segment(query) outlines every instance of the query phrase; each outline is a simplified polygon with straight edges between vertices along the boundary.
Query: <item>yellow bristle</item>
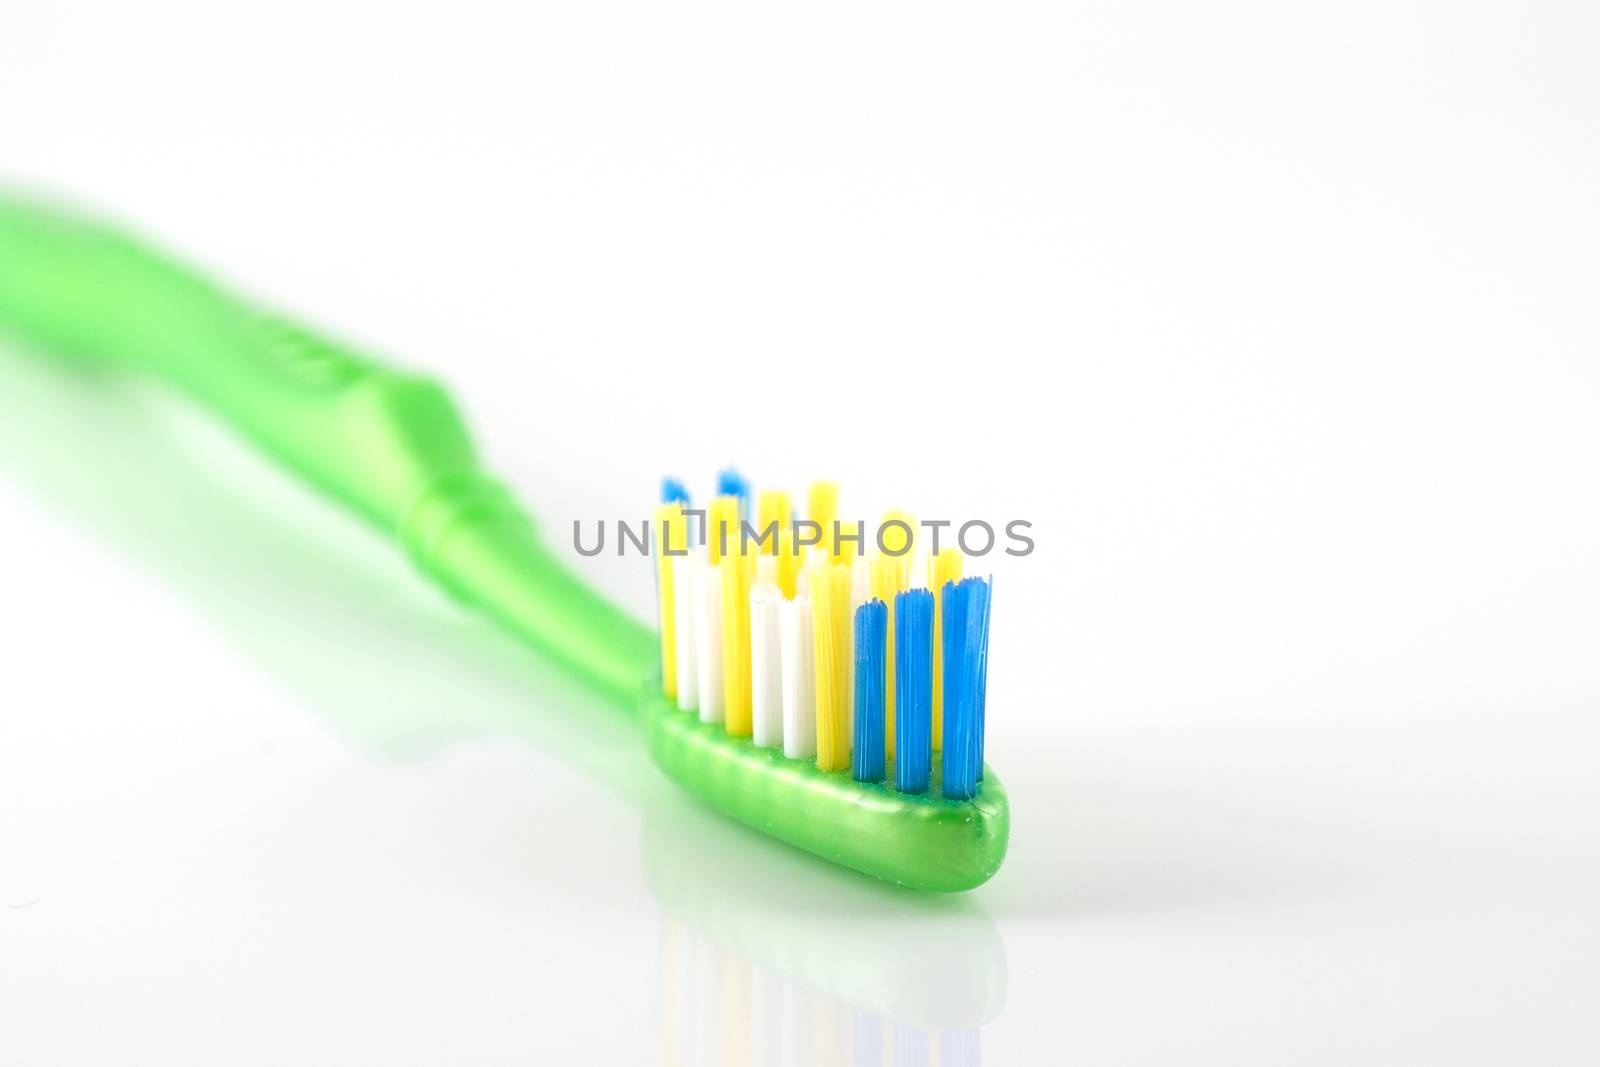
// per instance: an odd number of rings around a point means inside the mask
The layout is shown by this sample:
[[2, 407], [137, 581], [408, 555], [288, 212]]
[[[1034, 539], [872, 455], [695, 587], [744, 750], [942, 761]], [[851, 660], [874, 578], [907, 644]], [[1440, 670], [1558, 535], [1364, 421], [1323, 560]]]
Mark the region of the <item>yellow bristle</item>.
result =
[[850, 753], [847, 715], [853, 710], [845, 692], [849, 678], [848, 659], [851, 647], [848, 625], [850, 576], [848, 567], [826, 561], [826, 557], [818, 557], [821, 561], [808, 572], [813, 616], [817, 742], [817, 767], [827, 771], [843, 771], [849, 768]]
[[658, 620], [662, 661], [663, 693], [674, 700], [677, 696], [677, 661], [675, 623], [675, 592], [673, 582], [672, 558], [667, 552], [679, 553], [686, 549], [686, 527], [681, 505], [675, 502], [661, 505], [656, 510], [653, 530], [656, 540], [658, 597]]
[[886, 676], [885, 685], [885, 757], [892, 759], [894, 754], [895, 700], [895, 621], [894, 602], [895, 594], [905, 589], [907, 580], [905, 559], [879, 554], [871, 559], [871, 589], [873, 597], [884, 602], [887, 607], [887, 635], [885, 651]]
[[719, 496], [712, 500], [707, 511], [706, 535], [710, 564], [715, 565], [719, 563], [725, 551], [737, 553], [740, 541], [740, 499], [733, 496]]
[[854, 706], [853, 680], [854, 640], [854, 621], [851, 612], [851, 567], [836, 563], [830, 572], [836, 625], [835, 644], [837, 660], [847, 666], [835, 676], [841, 745], [840, 758], [847, 768], [851, 757], [851, 736], [853, 732]]
[[[900, 560], [903, 564], [909, 561], [915, 542], [916, 521], [906, 512], [899, 509], [893, 509], [885, 513], [880, 525], [883, 552]], [[889, 523], [904, 523], [905, 529]]]
[[742, 553], [730, 542], [729, 551], [719, 562], [722, 578], [722, 612], [724, 719], [726, 733], [735, 736], [749, 736], [752, 731], [750, 610], [750, 591], [755, 569], [754, 553]]
[[776, 561], [776, 582], [784, 597], [792, 600], [797, 594], [797, 582], [803, 558], [797, 550], [793, 527], [780, 528]]
[[[792, 508], [789, 494], [783, 491], [767, 490], [759, 493], [757, 507], [757, 533], [762, 534], [775, 522], [780, 532], [791, 524]], [[771, 540], [763, 543], [763, 551], [770, 554], [773, 550]]]
[[838, 487], [836, 483], [828, 482], [816, 482], [809, 487], [806, 520], [816, 523], [821, 531], [819, 544], [822, 550], [831, 556], [834, 555], [833, 524], [838, 516]]
[[840, 520], [839, 538], [831, 544], [834, 561], [847, 566], [852, 565], [862, 547], [856, 534], [868, 539], [874, 535], [865, 529], [864, 524]]
[[942, 750], [942, 592], [944, 585], [962, 580], [962, 556], [956, 549], [945, 549], [929, 557], [928, 585], [934, 596], [932, 636], [932, 706], [931, 717], [933, 750]]

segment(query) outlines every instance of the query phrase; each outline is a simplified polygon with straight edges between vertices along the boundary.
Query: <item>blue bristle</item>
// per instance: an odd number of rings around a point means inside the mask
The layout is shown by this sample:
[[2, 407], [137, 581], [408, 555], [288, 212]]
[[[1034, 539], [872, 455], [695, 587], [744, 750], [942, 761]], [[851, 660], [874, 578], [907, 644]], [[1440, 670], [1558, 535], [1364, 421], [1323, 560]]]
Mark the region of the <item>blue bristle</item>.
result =
[[[924, 1067], [928, 1062], [933, 1035], [929, 1030], [914, 1024], [896, 1021], [894, 1025], [893, 1060], [895, 1067]], [[942, 1061], [940, 1067], [945, 1067]]]
[[981, 1056], [981, 1049], [978, 1029], [944, 1030], [939, 1034], [939, 1067], [979, 1067]]
[[741, 520], [747, 521], [750, 516], [750, 484], [734, 468], [728, 468], [718, 473], [717, 495], [739, 497]]
[[983, 696], [986, 667], [989, 585], [986, 579], [970, 578], [943, 587], [944, 696], [943, 795], [950, 799], [965, 800], [975, 795], [981, 773]]
[[884, 1017], [865, 1009], [857, 1008], [853, 1014], [852, 1066], [857, 1067], [868, 1065], [882, 1065], [886, 1041]]
[[853, 778], [865, 782], [881, 782], [885, 779], [886, 681], [885, 666], [887, 630], [887, 604], [875, 598], [859, 607], [854, 618], [855, 656], [854, 730], [852, 761]]
[[929, 786], [931, 754], [932, 667], [931, 644], [934, 596], [927, 588], [896, 593], [894, 610], [895, 626], [896, 718], [895, 780], [897, 791], [914, 794], [926, 792]]
[[992, 579], [982, 579], [983, 589], [981, 600], [982, 615], [978, 645], [978, 660], [976, 686], [976, 699], [977, 721], [975, 735], [977, 748], [976, 767], [977, 778], [981, 782], [984, 776], [986, 727], [987, 660], [992, 597]]
[[942, 790], [944, 796], [953, 799], [969, 799], [975, 792], [976, 778], [967, 755], [968, 738], [972, 727], [971, 710], [967, 703], [962, 683], [964, 645], [962, 639], [968, 600], [959, 581], [945, 584], [942, 590], [943, 694], [944, 698], [942, 747], [943, 751]]
[[686, 487], [680, 480], [672, 477], [664, 477], [661, 483], [661, 500], [662, 504], [673, 503], [678, 503], [686, 507], [690, 504], [690, 497]]

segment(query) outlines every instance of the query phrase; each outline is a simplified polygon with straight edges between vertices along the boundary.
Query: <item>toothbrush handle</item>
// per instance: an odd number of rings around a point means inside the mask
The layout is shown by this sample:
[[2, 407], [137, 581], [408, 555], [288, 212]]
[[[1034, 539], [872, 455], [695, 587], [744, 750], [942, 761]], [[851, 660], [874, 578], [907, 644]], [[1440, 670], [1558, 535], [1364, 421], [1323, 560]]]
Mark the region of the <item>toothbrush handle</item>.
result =
[[41, 349], [161, 377], [210, 408], [275, 458], [398, 538], [428, 575], [620, 700], [631, 701], [655, 660], [651, 632], [584, 585], [542, 546], [526, 514], [481, 466], [462, 420], [445, 390], [426, 378], [390, 369], [234, 298], [198, 275], [106, 227], [34, 204], [0, 197], [0, 326]]

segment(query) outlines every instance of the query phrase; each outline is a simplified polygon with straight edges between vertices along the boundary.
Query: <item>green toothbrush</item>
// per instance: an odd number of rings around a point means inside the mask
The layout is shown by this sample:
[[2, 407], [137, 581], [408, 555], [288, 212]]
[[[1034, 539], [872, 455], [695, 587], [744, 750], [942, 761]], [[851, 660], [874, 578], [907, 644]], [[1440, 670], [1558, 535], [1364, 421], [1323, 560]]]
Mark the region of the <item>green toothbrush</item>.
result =
[[681, 712], [661, 692], [656, 634], [585, 585], [543, 546], [534, 525], [502, 485], [483, 471], [455, 405], [435, 382], [378, 363], [248, 304], [114, 229], [29, 200], [0, 196], [0, 326], [41, 350], [152, 374], [189, 394], [287, 466], [397, 538], [426, 575], [639, 716], [648, 749], [660, 768], [703, 802], [747, 825], [844, 866], [909, 887], [945, 891], [969, 890], [992, 877], [1006, 854], [1009, 820], [1005, 789], [987, 767], [975, 797], [952, 801], [934, 791], [912, 795], [782, 755]]

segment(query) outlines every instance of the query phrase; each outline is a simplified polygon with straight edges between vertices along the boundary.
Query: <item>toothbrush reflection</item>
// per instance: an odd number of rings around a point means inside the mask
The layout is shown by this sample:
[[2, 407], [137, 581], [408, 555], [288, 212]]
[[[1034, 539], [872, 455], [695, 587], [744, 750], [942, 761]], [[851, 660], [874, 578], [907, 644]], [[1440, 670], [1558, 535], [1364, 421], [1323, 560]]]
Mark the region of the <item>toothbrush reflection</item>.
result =
[[645, 806], [644, 872], [662, 914], [658, 946], [658, 1062], [666, 1067], [789, 1067], [846, 1064], [862, 1067], [973, 1067], [980, 1063], [981, 1029], [1003, 1008], [1006, 980], [1005, 949], [997, 928], [972, 898], [914, 894], [855, 876], [685, 805], [670, 803]]
[[897, 1020], [871, 1009], [855, 1005], [727, 951], [670, 915], [663, 916], [660, 944], [659, 1063], [666, 1067], [743, 1067], [749, 1065], [780, 1067], [844, 1064], [867, 1067], [974, 1067], [980, 1064], [980, 1027], [937, 1029]]

